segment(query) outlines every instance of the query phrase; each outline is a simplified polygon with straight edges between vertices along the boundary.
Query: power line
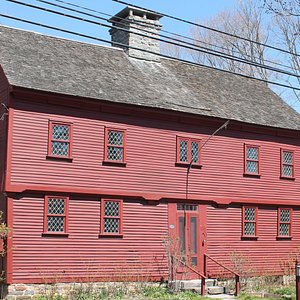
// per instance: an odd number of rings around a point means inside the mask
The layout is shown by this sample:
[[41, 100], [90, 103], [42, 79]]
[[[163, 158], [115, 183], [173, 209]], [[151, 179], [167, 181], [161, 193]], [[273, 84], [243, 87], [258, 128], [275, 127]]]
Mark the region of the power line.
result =
[[[117, 42], [114, 42], [114, 44], [119, 46], [141, 51], [144, 52], [159, 56], [160, 57], [166, 58], [196, 66], [200, 67], [199, 66], [214, 70], [220, 71], [226, 73], [235, 75], [250, 79], [253, 79], [258, 81], [275, 85], [295, 90], [300, 91], [300, 88], [294, 87], [293, 86], [279, 83], [268, 80], [258, 78], [243, 74], [237, 73], [230, 71], [198, 63], [193, 62], [188, 60], [174, 58], [170, 56], [162, 54], [156, 53], [156, 52], [132, 46]], [[43, 27], [45, 28], [62, 32], [98, 41], [111, 44], [111, 41], [105, 39], [99, 38], [84, 34], [64, 29], [48, 25], [27, 20], [4, 14], [0, 14], [0, 17], [2, 17], [18, 21], [37, 26]]]
[[203, 25], [193, 22], [167, 14], [157, 12], [153, 10], [147, 9], [127, 2], [119, 0], [111, 0], [118, 3], [119, 3], [139, 9], [155, 14], [156, 14], [169, 18], [198, 27], [212, 31], [229, 36], [239, 39], [247, 41], [251, 43], [254, 43], [261, 46], [267, 47], [271, 49], [275, 50], [289, 54], [291, 54], [295, 56], [300, 57], [297, 53], [294, 53], [287, 50], [270, 45], [263, 43], [262, 43], [246, 38], [233, 34], [228, 33], [208, 26]]
[[[235, 61], [271, 71], [299, 78], [300, 78], [300, 75], [295, 74], [290, 72], [267, 65], [251, 61], [238, 57], [219, 51], [211, 51], [211, 49], [204, 47], [196, 47], [192, 44], [192, 46], [182, 45], [171, 41], [163, 40], [158, 37], [151, 36], [151, 38], [158, 41], [162, 41], [169, 44], [183, 47], [190, 50], [197, 51], [207, 54]], [[149, 37], [149, 35], [138, 32], [133, 32], [125, 28], [112, 25], [109, 25], [102, 23], [83, 18], [68, 14], [45, 8], [16, 0], [5, 0], [11, 2], [32, 8], [41, 10], [77, 20], [86, 22], [103, 27], [112, 28], [131, 33], [144, 37]]]
[[[216, 45], [196, 39], [189, 37], [162, 29], [160, 31], [165, 33], [189, 40], [194, 42], [193, 43], [189, 43], [185, 41], [177, 39], [176, 38], [162, 35], [160, 36], [185, 44], [196, 46], [201, 48], [201, 46], [194, 43], [196, 42], [204, 44], [221, 49], [228, 51], [228, 48]], [[53, 1], [69, 5], [75, 7], [83, 9], [88, 11], [95, 12], [98, 14], [104, 15], [108, 17], [113, 17], [121, 21], [120, 22], [116, 21], [115, 23], [125, 23], [127, 24], [131, 23], [123, 18], [102, 12], [85, 7], [73, 4], [72, 3], [60, 0], [53, 0]], [[64, 6], [55, 4], [48, 1], [42, 0], [35, 0], [35, 1], [43, 3], [71, 11], [85, 15], [95, 18], [107, 21], [107, 19], [93, 14], [83, 12], [79, 10], [74, 9]], [[266, 59], [264, 61], [269, 63], [287, 68], [293, 70], [292, 66], [289, 66]], [[144, 29], [138, 28], [138, 29], [148, 33], [152, 33], [152, 32]], [[216, 50], [209, 48], [204, 48], [215, 52]], [[240, 54], [238, 51], [232, 50], [233, 53]], [[247, 54], [244, 55], [251, 59], [251, 56]], [[252, 58], [260, 59], [256, 57]], [[135, 26], [131, 28], [136, 28]], [[182, 47], [181, 45], [178, 46]]]

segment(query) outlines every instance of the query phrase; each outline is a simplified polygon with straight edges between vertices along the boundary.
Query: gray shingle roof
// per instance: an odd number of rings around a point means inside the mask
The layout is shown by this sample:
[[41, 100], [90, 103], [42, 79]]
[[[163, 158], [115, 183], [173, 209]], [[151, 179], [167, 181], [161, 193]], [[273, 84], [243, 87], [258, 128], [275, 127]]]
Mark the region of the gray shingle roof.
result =
[[161, 59], [161, 63], [148, 62], [130, 58], [120, 49], [90, 44], [52, 37], [26, 31], [0, 26], [0, 63], [11, 85], [39, 90], [103, 100], [171, 110], [240, 121], [259, 125], [300, 130], [300, 115], [290, 107], [261, 82], [222, 72], [169, 59]]

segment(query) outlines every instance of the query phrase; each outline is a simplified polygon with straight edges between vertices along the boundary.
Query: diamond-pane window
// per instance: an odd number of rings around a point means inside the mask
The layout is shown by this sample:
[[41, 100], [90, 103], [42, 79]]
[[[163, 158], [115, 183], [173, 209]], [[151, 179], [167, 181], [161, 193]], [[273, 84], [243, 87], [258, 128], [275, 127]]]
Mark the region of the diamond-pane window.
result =
[[292, 209], [286, 208], [288, 209], [279, 208], [278, 211], [278, 236], [281, 237], [290, 237], [291, 235], [291, 229], [292, 213]]
[[243, 236], [246, 237], [255, 237], [257, 234], [257, 207], [243, 207]]
[[122, 200], [103, 200], [105, 199], [101, 200], [101, 234], [106, 235], [118, 235], [122, 234]]
[[290, 178], [294, 178], [294, 153], [293, 151], [285, 150], [281, 149], [281, 177]]
[[123, 130], [114, 129], [106, 128], [105, 135], [105, 161], [116, 162], [125, 162], [125, 131]]
[[71, 144], [72, 126], [71, 124], [63, 123], [56, 122], [50, 121], [49, 125], [49, 129], [48, 154], [49, 156], [61, 158], [71, 158]]
[[259, 147], [257, 146], [253, 146], [245, 145], [245, 174], [254, 175], [258, 175], [259, 173]]
[[45, 210], [44, 229], [45, 233], [66, 233], [67, 229], [67, 216], [68, 202], [68, 198], [66, 197], [59, 197], [53, 196], [55, 197], [46, 197], [45, 200]]
[[200, 164], [200, 148], [201, 142], [202, 141], [189, 138], [177, 137], [177, 163], [190, 164], [191, 162], [195, 165]]

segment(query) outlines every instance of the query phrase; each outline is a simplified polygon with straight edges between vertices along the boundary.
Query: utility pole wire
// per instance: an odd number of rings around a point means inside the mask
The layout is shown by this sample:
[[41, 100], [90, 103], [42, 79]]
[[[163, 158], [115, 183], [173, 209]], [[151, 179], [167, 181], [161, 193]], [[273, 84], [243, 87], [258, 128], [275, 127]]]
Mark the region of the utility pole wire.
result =
[[[229, 125], [230, 120], [227, 120], [225, 123], [209, 136], [209, 138], [200, 146], [199, 151], [205, 147], [206, 145], [210, 140], [212, 138], [221, 130], [224, 128], [227, 129], [228, 123]], [[193, 158], [192, 158], [188, 167], [188, 168], [187, 172], [189, 173], [192, 166], [193, 160]]]
[[[207, 144], [218, 132], [224, 128], [227, 129], [228, 123], [229, 125], [230, 120], [227, 120], [226, 122], [211, 134], [201, 146], [199, 149], [199, 153]], [[193, 161], [193, 157], [192, 156], [191, 161], [187, 169], [186, 178], [186, 192], [185, 198], [186, 202], [188, 199], [189, 181], [189, 176]]]

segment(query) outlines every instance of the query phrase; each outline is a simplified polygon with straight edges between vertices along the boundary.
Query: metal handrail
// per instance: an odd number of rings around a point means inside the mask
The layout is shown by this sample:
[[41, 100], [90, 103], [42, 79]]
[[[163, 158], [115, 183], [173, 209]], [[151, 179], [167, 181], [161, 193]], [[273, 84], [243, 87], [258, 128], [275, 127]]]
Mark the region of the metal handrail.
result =
[[206, 275], [206, 258], [208, 258], [210, 259], [217, 264], [226, 270], [234, 274], [235, 276], [235, 296], [238, 296], [240, 292], [240, 274], [236, 272], [228, 267], [219, 262], [207, 254], [204, 254], [204, 272]]

